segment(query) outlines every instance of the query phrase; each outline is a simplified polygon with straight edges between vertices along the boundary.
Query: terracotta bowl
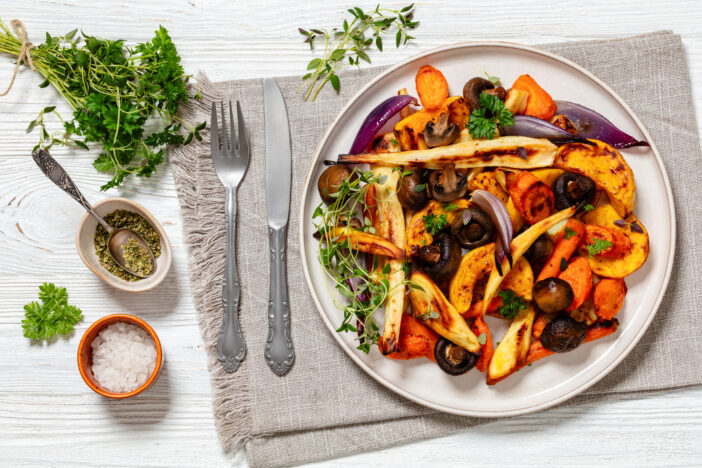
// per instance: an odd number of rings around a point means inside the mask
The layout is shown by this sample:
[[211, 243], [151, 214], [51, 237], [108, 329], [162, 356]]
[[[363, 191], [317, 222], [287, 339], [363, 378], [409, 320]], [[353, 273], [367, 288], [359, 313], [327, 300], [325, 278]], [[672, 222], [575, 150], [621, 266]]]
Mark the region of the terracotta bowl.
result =
[[130, 282], [117, 277], [105, 269], [100, 262], [96, 254], [93, 240], [98, 221], [92, 216], [86, 212], [79, 222], [76, 238], [76, 248], [82, 260], [93, 273], [108, 284], [123, 291], [134, 292], [141, 292], [149, 290], [160, 284], [167, 275], [172, 259], [171, 247], [165, 231], [158, 221], [143, 207], [135, 202], [122, 198], [107, 198], [96, 203], [92, 206], [99, 215], [105, 216], [116, 210], [121, 209], [137, 213], [146, 219], [158, 233], [161, 243], [161, 254], [156, 260], [156, 269], [152, 276], [138, 281]]
[[[103, 317], [92, 324], [85, 332], [78, 346], [77, 357], [78, 368], [83, 379], [90, 388], [97, 393], [103, 396], [116, 399], [124, 399], [139, 394], [149, 387], [156, 379], [161, 369], [163, 360], [163, 354], [160, 341], [156, 333], [146, 322], [139, 318], [128, 314], [114, 314]], [[92, 342], [103, 329], [116, 322], [126, 322], [138, 326], [147, 332], [151, 337], [155, 344], [157, 353], [156, 364], [153, 371], [144, 384], [140, 387], [132, 391], [124, 393], [114, 393], [102, 388], [94, 377], [92, 370]]]

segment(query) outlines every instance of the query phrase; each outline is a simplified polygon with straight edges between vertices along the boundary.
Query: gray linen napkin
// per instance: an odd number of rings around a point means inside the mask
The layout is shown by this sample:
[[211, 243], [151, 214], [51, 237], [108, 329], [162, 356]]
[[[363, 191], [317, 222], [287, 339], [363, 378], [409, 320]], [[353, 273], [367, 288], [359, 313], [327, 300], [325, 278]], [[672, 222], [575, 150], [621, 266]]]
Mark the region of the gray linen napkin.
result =
[[[205, 140], [170, 153], [190, 252], [189, 265], [192, 291], [209, 358], [217, 430], [225, 450], [234, 451], [245, 445], [251, 466], [282, 466], [324, 459], [452, 433], [489, 420], [441, 414], [399, 397], [371, 379], [343, 353], [323, 324], [308, 293], [299, 263], [298, 222], [300, 191], [311, 156], [326, 127], [351, 96], [384, 68], [370, 68], [344, 72], [342, 92], [337, 95], [328, 86], [314, 102], [304, 103], [295, 92], [300, 83], [299, 76], [276, 79], [288, 104], [293, 148], [293, 184], [288, 242], [289, 288], [296, 362], [290, 373], [281, 379], [272, 373], [262, 359], [267, 330], [268, 266], [265, 200], [265, 154], [261, 79], [212, 83], [202, 76], [202, 100], [184, 106], [182, 113], [190, 122], [208, 119], [211, 101], [241, 100], [252, 148], [251, 164], [240, 189], [237, 250], [242, 288], [241, 317], [249, 354], [237, 373], [225, 374], [215, 358], [215, 343], [221, 320], [221, 278], [225, 255], [224, 191], [213, 170], [207, 134]], [[702, 204], [685, 201], [702, 199], [702, 186], [698, 179], [702, 164], [684, 50], [679, 37], [669, 32], [658, 32], [630, 38], [542, 46], [584, 66], [610, 84], [637, 112], [653, 136], [667, 165], [678, 210], [678, 255], [666, 297], [648, 332], [623, 363], [596, 385], [567, 404], [616, 397], [614, 393], [648, 391], [702, 383], [702, 341], [701, 294], [695, 284], [701, 273], [698, 260], [700, 251], [696, 229], [702, 216]]]

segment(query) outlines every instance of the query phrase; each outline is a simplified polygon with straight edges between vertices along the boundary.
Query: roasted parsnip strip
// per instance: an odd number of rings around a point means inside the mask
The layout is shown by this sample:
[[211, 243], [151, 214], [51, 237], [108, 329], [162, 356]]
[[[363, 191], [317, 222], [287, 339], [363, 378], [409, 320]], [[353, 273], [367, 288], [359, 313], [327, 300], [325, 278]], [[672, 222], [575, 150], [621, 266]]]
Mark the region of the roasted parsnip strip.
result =
[[328, 234], [324, 235], [324, 239], [334, 239], [340, 242], [347, 238], [349, 244], [349, 248], [362, 252], [371, 253], [375, 255], [380, 255], [402, 260], [406, 257], [404, 250], [387, 240], [376, 235], [348, 228], [337, 227], [329, 230]]
[[513, 320], [504, 336], [499, 343], [488, 366], [487, 377], [487, 384], [491, 385], [495, 383], [516, 370], [522, 362], [526, 359], [531, 342], [532, 327], [535, 315], [535, 309], [533, 305], [529, 304], [526, 309], [522, 310]]
[[548, 140], [514, 136], [508, 136], [487, 140], [464, 141], [459, 143], [430, 149], [385, 153], [372, 153], [353, 155], [339, 155], [339, 163], [360, 164], [365, 163], [386, 166], [399, 166], [422, 167], [433, 169], [439, 169], [448, 163], [453, 163], [457, 169], [480, 167], [497, 166], [520, 169], [546, 167], [552, 165], [558, 148]]
[[[541, 234], [545, 233], [548, 229], [562, 221], [571, 217], [575, 214], [575, 207], [572, 207], [558, 212], [543, 220], [538, 222], [511, 241], [510, 246], [513, 260], [513, 264], [522, 256]], [[493, 267], [486, 286], [483, 302], [482, 316], [486, 313], [491, 300], [497, 292], [502, 281], [511, 269], [509, 262], [505, 259], [502, 263], [502, 276], [498, 273], [497, 268]]]

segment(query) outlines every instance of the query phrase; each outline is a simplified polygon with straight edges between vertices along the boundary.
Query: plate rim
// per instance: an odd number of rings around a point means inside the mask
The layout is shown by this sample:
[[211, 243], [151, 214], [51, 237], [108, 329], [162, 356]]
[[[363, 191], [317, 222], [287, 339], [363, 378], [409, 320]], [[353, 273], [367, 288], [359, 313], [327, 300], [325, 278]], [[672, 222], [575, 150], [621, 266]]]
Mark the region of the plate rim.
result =
[[[486, 418], [515, 416], [531, 413], [553, 407], [582, 393], [610, 373], [631, 351], [638, 343], [648, 329], [660, 306], [669, 284], [676, 250], [676, 215], [673, 195], [668, 174], [658, 149], [647, 128], [623, 98], [601, 79], [591, 72], [578, 64], [562, 56], [533, 46], [503, 41], [470, 41], [448, 44], [414, 54], [392, 65], [369, 81], [352, 96], [329, 124], [316, 147], [306, 172], [298, 215], [298, 240], [306, 286], [314, 302], [318, 313], [339, 346], [358, 366], [377, 382], [399, 395], [421, 405], [441, 412], [463, 416]], [[611, 362], [603, 368], [591, 379], [548, 401], [516, 409], [479, 411], [462, 409], [444, 405], [425, 400], [390, 382], [358, 357], [353, 350], [345, 343], [325, 312], [314, 289], [308, 268], [304, 234], [305, 230], [304, 212], [310, 186], [310, 178], [320, 159], [321, 151], [332, 131], [351, 106], [367, 91], [379, 81], [404, 66], [438, 53], [459, 49], [469, 49], [479, 47], [492, 47], [521, 50], [543, 56], [557, 61], [583, 74], [599, 86], [619, 104], [634, 122], [649, 143], [662, 176], [667, 196], [670, 220], [670, 249], [662, 284], [654, 303], [653, 308], [624, 350]]]

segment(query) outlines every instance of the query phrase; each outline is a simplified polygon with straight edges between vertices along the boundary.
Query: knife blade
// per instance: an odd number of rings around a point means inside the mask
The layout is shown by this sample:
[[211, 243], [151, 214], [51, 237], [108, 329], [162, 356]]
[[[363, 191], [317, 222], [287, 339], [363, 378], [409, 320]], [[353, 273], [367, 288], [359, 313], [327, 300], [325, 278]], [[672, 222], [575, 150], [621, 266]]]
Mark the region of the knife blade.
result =
[[288, 118], [284, 99], [281, 91], [273, 79], [268, 78], [263, 81], [266, 158], [266, 200], [270, 249], [270, 290], [268, 314], [269, 332], [264, 354], [265, 360], [274, 373], [281, 376], [287, 373], [293, 364], [294, 356], [290, 331], [290, 313], [287, 286], [287, 261], [286, 257], [287, 237], [287, 229], [290, 200], [292, 154]]

